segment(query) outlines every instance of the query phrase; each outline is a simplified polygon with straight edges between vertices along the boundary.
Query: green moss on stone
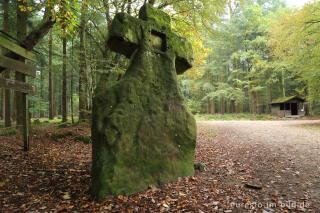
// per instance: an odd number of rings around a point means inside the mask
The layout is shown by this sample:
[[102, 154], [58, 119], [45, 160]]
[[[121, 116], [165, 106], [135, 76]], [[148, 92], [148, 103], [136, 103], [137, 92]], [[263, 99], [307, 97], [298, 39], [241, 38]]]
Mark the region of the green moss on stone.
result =
[[170, 30], [171, 28], [171, 19], [169, 15], [162, 11], [153, 7], [152, 5], [147, 3], [143, 5], [139, 12], [139, 18], [146, 21], [152, 21], [156, 24], [165, 27]]
[[[171, 31], [171, 27], [170, 16], [162, 11], [155, 8], [149, 4], [145, 4], [141, 9], [139, 15], [141, 19], [137, 19], [125, 13], [120, 13], [116, 15], [110, 27], [108, 45], [110, 49], [125, 55], [126, 57], [130, 58], [134, 52], [139, 47], [139, 43], [143, 38], [143, 33], [149, 36], [154, 32], [161, 33], [166, 37], [164, 38], [166, 44], [164, 48], [175, 53], [175, 65], [177, 74], [181, 74], [193, 66], [194, 61], [191, 43]], [[149, 41], [154, 41], [151, 37]]]
[[140, 28], [141, 35], [137, 49], [131, 57], [131, 62], [129, 68], [120, 81], [109, 87], [108, 82], [100, 81], [93, 100], [92, 129], [92, 195], [101, 201], [106, 195], [131, 194], [146, 189], [150, 184], [156, 186], [176, 180], [180, 177], [191, 175], [194, 173], [193, 163], [194, 159], [194, 151], [196, 143], [196, 122], [184, 105], [183, 98], [177, 83], [176, 69], [175, 65], [176, 53], [173, 49], [169, 48], [165, 52], [154, 49], [151, 37], [151, 28], [147, 26]]

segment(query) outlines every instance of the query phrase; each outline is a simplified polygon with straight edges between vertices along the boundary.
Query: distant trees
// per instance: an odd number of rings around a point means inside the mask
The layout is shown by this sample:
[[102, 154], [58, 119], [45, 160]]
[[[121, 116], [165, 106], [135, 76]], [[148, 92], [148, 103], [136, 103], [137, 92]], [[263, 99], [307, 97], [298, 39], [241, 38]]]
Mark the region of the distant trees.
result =
[[270, 46], [272, 50], [272, 56], [285, 72], [285, 76], [296, 76], [296, 81], [300, 86], [296, 88], [295, 92], [302, 96], [307, 97], [309, 105], [308, 104], [310, 112], [314, 106], [319, 112], [320, 94], [320, 74], [319, 67], [320, 63], [319, 59], [320, 53], [319, 51], [320, 47], [319, 41], [320, 27], [320, 2], [308, 3], [303, 9], [293, 11], [284, 9], [278, 11], [278, 15], [271, 30], [270, 42]]
[[[188, 99], [201, 100], [201, 107], [195, 111], [209, 113], [217, 112], [222, 113], [240, 112], [261, 113], [270, 113], [270, 103], [278, 97], [296, 95], [302, 96], [319, 103], [319, 90], [320, 86], [315, 79], [319, 79], [317, 70], [319, 59], [316, 63], [318, 43], [318, 23], [311, 20], [320, 20], [319, 3], [307, 6], [300, 10], [286, 9], [283, 1], [251, 0], [243, 3], [234, 1], [230, 1], [228, 5], [229, 17], [224, 16], [221, 23], [213, 24], [212, 30], [215, 34], [206, 38], [207, 43], [206, 47], [212, 50], [208, 57], [202, 75], [190, 85]], [[185, 76], [181, 81], [186, 81], [190, 79]]]
[[[56, 22], [59, 17], [56, 13], [55, 17], [53, 14], [57, 11], [53, 9], [55, 5], [61, 5], [59, 6], [67, 5], [66, 1], [62, 2], [58, 1], [49, 3], [36, 5], [37, 4], [29, 4], [25, 1], [12, 1], [6, 0], [0, 4], [2, 4], [3, 14], [1, 18], [3, 22], [3, 32], [8, 35], [12, 37], [16, 37], [20, 44], [28, 50], [32, 50], [43, 38], [53, 26]], [[14, 97], [13, 106], [11, 103], [10, 96], [10, 92], [4, 92], [9, 94], [3, 98], [3, 111], [7, 113], [5, 115], [6, 125], [10, 127], [11, 117], [15, 118], [17, 125], [21, 125], [24, 116], [21, 114], [25, 112], [24, 98], [25, 100], [27, 96], [20, 92], [16, 92]], [[33, 12], [39, 10], [44, 10], [43, 17], [36, 17], [34, 21], [38, 24], [30, 22], [28, 18], [32, 15]], [[25, 60], [14, 53], [9, 51], [5, 52], [1, 52], [6, 56], [14, 59], [21, 60]], [[14, 79], [22, 81], [26, 81], [25, 75], [17, 72]], [[11, 19], [10, 24], [8, 21], [9, 19], [8, 14], [16, 14], [16, 19]], [[3, 72], [3, 76], [6, 78], [10, 78], [10, 74], [7, 72]], [[16, 110], [16, 116], [10, 115], [12, 111], [15, 112]], [[4, 71], [4, 68], [0, 68], [0, 72]], [[16, 36], [12, 36], [15, 34], [12, 32], [16, 32]], [[17, 8], [14, 10], [10, 9], [12, 8]], [[9, 8], [9, 5], [14, 6]], [[8, 23], [11, 25], [8, 28]], [[33, 25], [30, 28], [30, 23]], [[12, 24], [16, 22], [16, 25]], [[58, 12], [61, 10], [57, 10]]]

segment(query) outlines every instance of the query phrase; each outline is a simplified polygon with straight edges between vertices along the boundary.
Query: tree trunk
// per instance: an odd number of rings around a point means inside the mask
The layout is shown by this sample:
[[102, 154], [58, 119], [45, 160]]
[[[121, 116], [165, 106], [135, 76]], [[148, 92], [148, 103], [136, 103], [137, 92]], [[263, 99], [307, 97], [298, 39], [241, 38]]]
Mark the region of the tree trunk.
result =
[[0, 87], [1, 95], [1, 100], [0, 115], [0, 120], [4, 119], [5, 117], [5, 89], [1, 89]]
[[270, 85], [267, 85], [266, 90], [267, 101], [266, 106], [266, 112], [269, 113], [271, 112], [271, 106], [270, 108], [271, 100], [271, 90]]
[[[9, 89], [3, 89], [3, 99], [4, 103], [2, 111], [3, 109], [4, 118], [6, 127], [10, 127], [11, 125], [11, 103], [10, 105], [11, 99], [11, 94]], [[9, 0], [4, 0], [3, 3], [3, 28], [6, 33], [9, 33], [10, 29], [9, 16]], [[10, 77], [10, 72], [9, 70], [5, 70], [3, 75], [5, 79], [6, 78], [9, 79]], [[2, 53], [5, 54], [6, 52], [6, 51]]]
[[40, 118], [43, 118], [44, 116], [44, 112], [42, 108], [43, 94], [43, 90], [44, 84], [43, 86], [44, 81], [43, 83], [44, 79], [44, 72], [43, 68], [44, 66], [43, 62], [39, 63], [41, 64], [41, 69], [42, 67], [40, 74], [41, 74], [40, 79], [40, 101], [39, 114]]
[[[19, 92], [16, 92], [16, 99], [17, 121], [17, 126], [22, 125], [23, 125], [23, 129], [22, 130], [24, 138], [24, 151], [28, 151], [29, 149], [29, 118], [28, 101], [27, 94]], [[23, 41], [26, 37], [27, 33], [27, 13], [20, 10], [20, 6], [25, 7], [26, 3], [22, 1], [18, 1], [17, 6], [17, 38], [19, 41]], [[16, 72], [16, 80], [24, 82], [26, 82], [26, 75], [18, 72]], [[19, 56], [17, 57], [19, 61], [25, 62], [25, 58]]]
[[50, 120], [54, 119], [53, 104], [53, 88], [52, 67], [52, 40], [53, 42], [52, 34], [52, 30], [50, 30], [49, 39], [49, 120]]
[[86, 93], [86, 86], [87, 82], [86, 73], [86, 62], [85, 43], [85, 35], [86, 23], [85, 10], [83, 5], [82, 10], [81, 19], [79, 37], [80, 35], [80, 58], [79, 77], [79, 120], [85, 119], [86, 117], [86, 111], [87, 105], [86, 107], [87, 102]]
[[221, 104], [220, 109], [221, 107], [220, 111], [221, 109], [221, 114], [224, 114], [225, 112], [225, 101], [224, 97], [221, 97], [220, 101], [221, 100], [220, 106]]
[[62, 122], [67, 122], [67, 83], [66, 68], [66, 64], [67, 60], [66, 55], [66, 50], [67, 42], [66, 35], [63, 39], [63, 73], [62, 80], [63, 78], [62, 91]]
[[211, 114], [214, 115], [215, 113], [215, 102], [212, 98], [211, 100]]
[[[25, 7], [25, 3], [22, 2], [24, 1], [19, 1], [17, 5], [17, 38], [19, 41], [23, 41], [25, 39], [27, 31], [26, 32], [27, 22], [27, 13], [25, 12], [21, 12], [19, 6], [21, 6]], [[22, 106], [24, 105], [24, 94], [20, 92], [16, 92], [16, 107], [17, 115], [16, 117], [17, 121], [17, 125], [21, 125], [23, 124], [24, 110]], [[18, 81], [26, 82], [26, 77], [23, 73], [16, 72], [15, 76]], [[25, 58], [18, 56], [19, 61], [25, 62]]]
[[285, 84], [285, 74], [283, 68], [282, 71], [282, 89], [283, 97], [286, 97]]
[[256, 92], [256, 110], [257, 114], [261, 114], [260, 107], [259, 98], [259, 94], [257, 90]]
[[54, 101], [53, 107], [54, 115], [57, 115], [58, 117], [62, 114], [61, 113], [62, 98], [60, 89], [62, 88], [62, 84], [61, 80], [58, 79], [62, 79], [62, 73], [58, 73], [53, 76], [53, 82], [55, 82], [55, 87], [53, 87], [53, 91]]
[[[71, 114], [72, 124], [74, 124], [74, 113], [73, 108], [74, 108], [73, 104], [74, 106], [73, 101], [73, 86], [74, 88], [73, 83], [73, 66], [71, 66], [71, 70], [70, 85], [70, 94], [71, 110]], [[73, 65], [74, 60], [73, 62], [73, 57], [74, 45], [73, 40], [72, 38], [72, 42], [71, 57], [71, 62]]]

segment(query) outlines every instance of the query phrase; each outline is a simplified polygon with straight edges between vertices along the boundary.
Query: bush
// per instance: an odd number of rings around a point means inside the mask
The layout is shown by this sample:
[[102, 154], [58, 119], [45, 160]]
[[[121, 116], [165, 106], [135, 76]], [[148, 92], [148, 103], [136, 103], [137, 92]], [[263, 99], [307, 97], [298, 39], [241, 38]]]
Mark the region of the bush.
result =
[[9, 136], [16, 135], [17, 134], [17, 130], [14, 128], [6, 128], [8, 129], [3, 129], [3, 131], [0, 135], [1, 136]]
[[187, 101], [187, 106], [190, 112], [194, 114], [196, 114], [200, 112], [201, 110], [201, 103], [197, 101], [190, 99]]

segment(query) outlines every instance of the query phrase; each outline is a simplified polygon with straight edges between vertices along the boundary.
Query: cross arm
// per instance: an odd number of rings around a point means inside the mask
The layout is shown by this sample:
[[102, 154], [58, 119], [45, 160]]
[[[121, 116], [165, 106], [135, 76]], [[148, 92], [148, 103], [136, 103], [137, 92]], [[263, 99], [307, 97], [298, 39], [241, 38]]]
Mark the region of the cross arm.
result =
[[170, 37], [170, 45], [175, 53], [176, 57], [175, 62], [176, 71], [178, 75], [181, 74], [185, 73], [184, 72], [192, 67], [194, 63], [193, 52], [191, 43], [187, 41], [188, 40], [177, 35], [173, 33], [172, 34]]
[[138, 48], [139, 42], [141, 39], [141, 27], [142, 25], [141, 20], [135, 18], [127, 14], [123, 13], [118, 13], [115, 17], [111, 24], [109, 32], [109, 38], [107, 43], [109, 47], [111, 50], [122, 54], [129, 58], [130, 58], [134, 51]]

